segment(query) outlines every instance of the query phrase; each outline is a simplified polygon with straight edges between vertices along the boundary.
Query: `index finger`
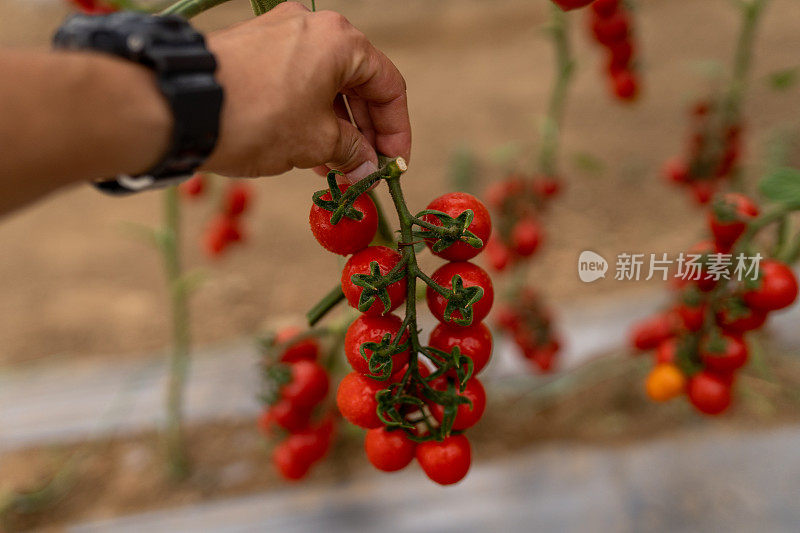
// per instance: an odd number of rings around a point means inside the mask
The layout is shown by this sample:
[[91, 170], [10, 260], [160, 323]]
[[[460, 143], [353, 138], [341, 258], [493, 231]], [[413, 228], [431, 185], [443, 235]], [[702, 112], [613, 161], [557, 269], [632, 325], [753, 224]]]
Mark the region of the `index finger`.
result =
[[349, 78], [344, 80], [342, 90], [345, 94], [352, 95], [364, 101], [375, 133], [375, 147], [378, 152], [391, 157], [403, 156], [407, 161], [410, 157], [411, 143], [411, 130], [407, 104], [406, 83], [398, 68], [381, 52], [370, 43], [366, 42], [365, 49]]

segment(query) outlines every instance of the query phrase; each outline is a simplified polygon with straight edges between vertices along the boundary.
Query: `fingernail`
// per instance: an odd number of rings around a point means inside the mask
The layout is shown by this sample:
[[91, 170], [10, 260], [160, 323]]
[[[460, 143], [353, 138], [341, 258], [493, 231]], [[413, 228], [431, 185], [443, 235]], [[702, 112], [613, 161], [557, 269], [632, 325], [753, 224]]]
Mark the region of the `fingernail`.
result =
[[354, 184], [370, 175], [378, 170], [377, 165], [373, 162], [368, 160], [352, 171], [346, 174], [347, 181], [351, 184]]

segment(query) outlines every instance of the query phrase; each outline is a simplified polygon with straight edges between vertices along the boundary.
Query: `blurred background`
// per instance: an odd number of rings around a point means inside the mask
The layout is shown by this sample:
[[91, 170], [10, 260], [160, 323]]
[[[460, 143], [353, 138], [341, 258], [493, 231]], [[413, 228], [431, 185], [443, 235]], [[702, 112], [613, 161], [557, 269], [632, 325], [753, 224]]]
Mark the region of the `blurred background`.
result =
[[[416, 467], [393, 477], [372, 471], [362, 453], [360, 431], [347, 427], [329, 458], [300, 485], [286, 485], [271, 469], [268, 446], [254, 424], [259, 411], [254, 335], [277, 326], [296, 322], [339, 278], [340, 260], [321, 250], [307, 227], [311, 194], [325, 183], [308, 170], [252, 181], [253, 207], [247, 218], [245, 244], [212, 261], [203, 253], [202, 238], [213, 204], [186, 204], [183, 254], [188, 268], [198, 268], [204, 281], [191, 299], [191, 328], [195, 347], [187, 394], [187, 423], [193, 474], [174, 482], [164, 475], [156, 429], [161, 422], [170, 319], [160, 257], [126, 230], [131, 223], [153, 226], [161, 219], [160, 195], [151, 193], [113, 200], [84, 185], [66, 189], [1, 221], [0, 234], [0, 502], [6, 528], [153, 529], [409, 530], [671, 530], [797, 530], [800, 428], [800, 366], [797, 361], [796, 307], [777, 317], [759, 342], [764, 356], [742, 379], [735, 408], [719, 419], [701, 418], [682, 400], [665, 406], [648, 403], [641, 386], [650, 364], [630, 357], [624, 342], [630, 323], [663, 304], [665, 291], [659, 282], [580, 281], [575, 268], [580, 251], [593, 250], [610, 259], [623, 252], [677, 253], [704, 236], [706, 215], [658, 176], [663, 161], [680, 150], [687, 134], [687, 108], [730, 68], [740, 15], [728, 0], [637, 0], [634, 23], [642, 70], [642, 95], [634, 105], [619, 104], [609, 94], [600, 50], [592, 44], [585, 11], [569, 14], [577, 66], [565, 114], [560, 164], [566, 187], [546, 217], [546, 241], [526, 276], [550, 303], [561, 321], [565, 346], [560, 372], [538, 377], [521, 362], [510, 343], [500, 337], [485, 381], [491, 397], [486, 417], [474, 430], [474, 472], [453, 490], [432, 486]], [[551, 6], [546, 0], [405, 0], [321, 0], [317, 7], [342, 12], [395, 62], [407, 80], [414, 139], [411, 165], [403, 184], [412, 210], [457, 187], [452, 178], [453, 153], [467, 149], [478, 162], [473, 191], [503, 176], [504, 164], [534, 151], [554, 73], [553, 50], [543, 30]], [[760, 23], [746, 100], [745, 184], [753, 187], [775, 142], [789, 147], [789, 158], [800, 164], [800, 85], [776, 90], [770, 76], [800, 64], [800, 1], [771, 0]], [[4, 0], [0, 5], [0, 47], [45, 47], [70, 8], [56, 0]], [[196, 18], [197, 27], [209, 32], [251, 16], [249, 2], [234, 0]]]

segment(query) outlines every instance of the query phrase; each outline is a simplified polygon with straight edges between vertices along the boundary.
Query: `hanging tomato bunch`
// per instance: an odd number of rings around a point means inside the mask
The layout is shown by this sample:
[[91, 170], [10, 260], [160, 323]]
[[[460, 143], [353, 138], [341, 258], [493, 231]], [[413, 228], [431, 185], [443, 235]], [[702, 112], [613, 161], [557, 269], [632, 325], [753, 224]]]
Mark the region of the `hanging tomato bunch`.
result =
[[[209, 221], [203, 237], [203, 247], [207, 255], [212, 258], [220, 257], [230, 245], [245, 241], [242, 225], [242, 216], [249, 208], [252, 202], [253, 193], [251, 187], [244, 183], [232, 181], [226, 184], [216, 204], [216, 213]], [[179, 190], [186, 199], [192, 200], [200, 198], [207, 194], [209, 188], [210, 177], [201, 173], [197, 173], [191, 178], [179, 186]]]
[[596, 0], [592, 5], [589, 19], [592, 36], [597, 43], [606, 49], [607, 53], [606, 73], [609, 77], [611, 90], [614, 96], [620, 100], [629, 102], [636, 100], [639, 92], [639, 78], [635, 61], [635, 45], [632, 29], [632, 21], [629, 10], [623, 0]]
[[308, 334], [304, 335], [299, 328], [285, 328], [264, 343], [265, 353], [262, 363], [265, 391], [261, 398], [266, 406], [258, 421], [259, 428], [266, 434], [274, 438], [279, 431], [283, 438], [271, 453], [276, 470], [287, 480], [299, 480], [306, 476], [313, 465], [325, 457], [331, 445], [334, 431], [333, 417], [326, 410], [324, 403], [329, 391], [329, 376], [327, 370], [318, 361], [321, 351], [317, 339]]
[[518, 298], [511, 300], [497, 311], [497, 323], [500, 328], [510, 334], [521, 350], [525, 359], [541, 372], [546, 373], [555, 370], [556, 358], [561, 346], [560, 341], [554, 327], [551, 313], [544, 305], [540, 296], [530, 288], [523, 288]]
[[[754, 257], [752, 241], [757, 232], [778, 218], [773, 214], [758, 218], [760, 210], [748, 197], [735, 193], [717, 196], [709, 212], [708, 225], [714, 240], [701, 243], [693, 248], [696, 258], [693, 276], [679, 280], [674, 305], [667, 310], [636, 325], [631, 334], [632, 345], [638, 350], [646, 351], [653, 350], [656, 364], [645, 383], [647, 395], [655, 401], [666, 401], [685, 393], [693, 406], [703, 414], [715, 415], [724, 412], [731, 404], [731, 391], [737, 371], [747, 363], [749, 354], [746, 334], [763, 326], [769, 313], [788, 307], [797, 299], [798, 284], [794, 273], [784, 261], [770, 258], [744, 265], [747, 269], [758, 265], [758, 270], [742, 280], [734, 272], [744, 264], [737, 262], [739, 257]], [[776, 212], [785, 217], [787, 211], [782, 209]]]
[[[366, 430], [365, 449], [368, 460], [379, 470], [394, 471], [405, 467], [415, 458], [432, 481], [442, 484], [458, 483], [467, 473], [471, 462], [470, 444], [463, 432], [479, 421], [485, 408], [486, 392], [476, 376], [491, 356], [492, 338], [483, 322], [493, 303], [493, 286], [487, 273], [469, 261], [481, 252], [492, 231], [488, 210], [472, 195], [451, 192], [432, 201], [426, 209], [413, 216], [407, 209], [399, 180], [406, 167], [404, 160], [386, 160], [381, 170], [350, 187], [337, 184], [335, 171], [328, 174], [328, 189], [315, 192], [309, 218], [313, 235], [326, 250], [349, 257], [341, 275], [341, 285], [308, 314], [313, 324], [342, 298], [362, 314], [348, 327], [344, 342], [345, 357], [353, 369], [340, 383], [335, 400], [344, 419]], [[400, 241], [390, 246], [370, 246], [378, 228], [379, 210], [365, 191], [380, 180], [386, 181], [400, 221]], [[422, 345], [417, 325], [416, 282], [419, 278], [427, 285], [426, 300], [431, 313], [441, 322], [431, 333], [428, 345]], [[449, 261], [429, 276], [417, 265], [416, 252], [423, 243], [437, 256]], [[392, 313], [405, 302], [405, 316]]]

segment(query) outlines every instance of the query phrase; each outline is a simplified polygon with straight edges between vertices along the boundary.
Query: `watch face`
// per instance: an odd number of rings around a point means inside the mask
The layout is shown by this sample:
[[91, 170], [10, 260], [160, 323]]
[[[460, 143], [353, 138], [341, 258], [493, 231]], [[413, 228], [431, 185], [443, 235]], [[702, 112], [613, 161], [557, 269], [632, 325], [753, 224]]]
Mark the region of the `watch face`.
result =
[[127, 175], [119, 175], [116, 179], [95, 181], [93, 184], [97, 189], [108, 194], [115, 195], [125, 195], [143, 191], [164, 188], [171, 186], [178, 185], [191, 177], [191, 174], [177, 176], [172, 176], [168, 178], [157, 178], [147, 175], [134, 177]]
[[138, 176], [134, 177], [122, 174], [117, 176], [116, 180], [121, 186], [134, 192], [145, 190], [152, 187], [156, 180], [152, 176], [146, 175]]

